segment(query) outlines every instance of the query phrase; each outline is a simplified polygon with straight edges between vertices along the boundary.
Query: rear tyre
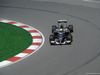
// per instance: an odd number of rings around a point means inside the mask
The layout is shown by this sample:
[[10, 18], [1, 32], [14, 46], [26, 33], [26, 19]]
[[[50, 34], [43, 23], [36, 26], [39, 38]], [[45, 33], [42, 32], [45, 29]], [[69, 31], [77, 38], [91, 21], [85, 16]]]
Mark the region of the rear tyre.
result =
[[71, 32], [73, 32], [73, 25], [69, 25], [68, 28], [70, 31]]
[[52, 28], [52, 34], [57, 27], [56, 26], [56, 25], [53, 25]]

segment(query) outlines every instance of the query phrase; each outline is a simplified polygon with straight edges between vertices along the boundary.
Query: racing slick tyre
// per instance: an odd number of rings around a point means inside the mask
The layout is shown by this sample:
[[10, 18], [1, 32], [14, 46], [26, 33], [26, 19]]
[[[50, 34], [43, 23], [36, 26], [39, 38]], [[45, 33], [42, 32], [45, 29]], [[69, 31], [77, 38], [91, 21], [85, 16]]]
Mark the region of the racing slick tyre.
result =
[[70, 34], [67, 35], [67, 40], [70, 40], [71, 42], [67, 44], [71, 44], [71, 43], [73, 39], [72, 40], [72, 35]]
[[73, 25], [69, 25], [68, 28], [70, 31], [71, 32], [73, 32]]
[[56, 26], [56, 25], [53, 25], [52, 28], [52, 34], [57, 27]]
[[50, 42], [55, 40], [55, 38], [53, 34], [52, 33], [49, 38], [50, 44], [50, 45], [54, 45], [55, 44]]
[[70, 34], [67, 35], [67, 40], [71, 40], [72, 42], [72, 35]]

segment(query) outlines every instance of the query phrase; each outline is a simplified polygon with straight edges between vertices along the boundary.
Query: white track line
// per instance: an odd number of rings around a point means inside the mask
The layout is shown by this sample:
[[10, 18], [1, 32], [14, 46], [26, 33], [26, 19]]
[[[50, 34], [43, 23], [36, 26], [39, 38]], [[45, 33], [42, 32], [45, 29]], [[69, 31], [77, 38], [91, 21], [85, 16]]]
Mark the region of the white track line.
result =
[[91, 2], [100, 3], [100, 1], [92, 0], [82, 0], [84, 1]]

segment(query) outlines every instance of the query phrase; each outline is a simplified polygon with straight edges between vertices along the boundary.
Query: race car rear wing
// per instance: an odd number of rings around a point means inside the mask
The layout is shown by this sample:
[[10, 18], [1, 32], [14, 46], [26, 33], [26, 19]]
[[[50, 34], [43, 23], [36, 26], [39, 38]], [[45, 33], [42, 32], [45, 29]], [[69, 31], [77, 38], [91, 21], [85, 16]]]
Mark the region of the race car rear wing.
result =
[[67, 20], [58, 20], [58, 23], [67, 23]]

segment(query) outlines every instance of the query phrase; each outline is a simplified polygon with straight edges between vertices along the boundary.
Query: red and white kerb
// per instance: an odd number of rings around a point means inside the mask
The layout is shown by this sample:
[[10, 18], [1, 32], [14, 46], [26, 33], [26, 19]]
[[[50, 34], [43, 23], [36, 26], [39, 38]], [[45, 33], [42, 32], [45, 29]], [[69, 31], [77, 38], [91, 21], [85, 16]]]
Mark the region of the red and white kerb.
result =
[[4, 61], [0, 62], [0, 68], [8, 65], [11, 64], [16, 61], [21, 60], [21, 59], [26, 57], [30, 54], [31, 54], [35, 52], [42, 46], [44, 42], [44, 38], [43, 34], [36, 29], [28, 25], [18, 22], [4, 19], [0, 19], [0, 22], [4, 22], [5, 23], [14, 25], [22, 28], [28, 31], [31, 35], [33, 39], [32, 43], [27, 49], [20, 53], [11, 58]]

